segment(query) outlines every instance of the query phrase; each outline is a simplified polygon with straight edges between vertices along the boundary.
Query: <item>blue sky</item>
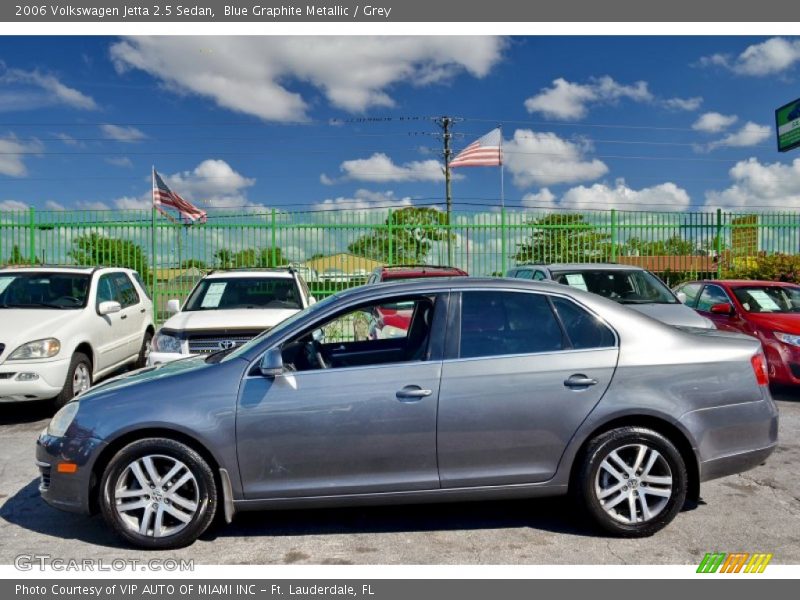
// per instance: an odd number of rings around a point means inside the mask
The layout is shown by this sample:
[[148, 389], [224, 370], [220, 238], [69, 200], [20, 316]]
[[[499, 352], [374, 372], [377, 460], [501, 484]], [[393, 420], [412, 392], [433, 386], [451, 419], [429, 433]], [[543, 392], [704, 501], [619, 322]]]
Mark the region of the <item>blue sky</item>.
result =
[[[773, 109], [800, 96], [800, 39], [760, 37], [464, 37], [228, 38], [4, 37], [0, 39], [0, 209], [137, 208], [149, 205], [149, 166], [154, 165], [176, 191], [204, 208], [273, 208], [317, 210], [442, 202], [444, 194], [436, 125], [427, 117], [445, 114], [465, 119], [456, 124], [455, 150], [501, 124], [505, 141], [505, 193], [507, 206], [556, 209], [609, 208], [628, 210], [793, 209], [800, 199], [800, 155], [776, 152]], [[459, 208], [477, 210], [499, 203], [500, 172], [492, 167], [455, 170], [454, 199]]]

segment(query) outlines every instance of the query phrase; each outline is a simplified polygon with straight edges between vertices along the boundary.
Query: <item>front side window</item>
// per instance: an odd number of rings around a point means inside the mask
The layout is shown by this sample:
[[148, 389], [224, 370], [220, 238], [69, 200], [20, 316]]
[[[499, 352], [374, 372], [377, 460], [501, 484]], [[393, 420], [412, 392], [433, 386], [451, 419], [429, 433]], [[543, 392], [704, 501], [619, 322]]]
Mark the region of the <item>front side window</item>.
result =
[[423, 297], [406, 299], [396, 302], [382, 302], [359, 307], [337, 315], [311, 330], [307, 330], [288, 340], [282, 347], [283, 360], [287, 370], [302, 371], [332, 368], [342, 368], [426, 360], [433, 320], [435, 298]]
[[54, 272], [9, 272], [0, 274], [0, 309], [7, 308], [45, 308], [67, 309], [82, 308], [86, 306], [88, 295], [90, 276], [85, 274]]
[[565, 271], [553, 272], [553, 278], [556, 282], [564, 284], [609, 298], [623, 304], [676, 304], [678, 301], [664, 283], [650, 272], [642, 270], [632, 270], [617, 269], [613, 270], [584, 270], [572, 272]]
[[685, 303], [687, 306], [694, 307], [697, 301], [701, 286], [701, 284], [697, 283], [691, 283], [681, 286], [678, 290], [679, 292], [683, 292], [687, 298]]
[[103, 302], [112, 301], [118, 301], [116, 290], [110, 274], [106, 274], [101, 276], [98, 281], [98, 286], [97, 290], [96, 303], [98, 305]]
[[303, 309], [296, 281], [292, 278], [242, 277], [216, 277], [201, 281], [191, 294], [183, 310], [188, 311], [227, 309], [252, 309], [256, 308], [275, 309]]
[[699, 298], [696, 309], [701, 311], [710, 312], [712, 306], [723, 303], [730, 303], [730, 300], [724, 290], [720, 287], [716, 285], [706, 285], [704, 288], [702, 293]]
[[566, 348], [562, 331], [545, 295], [529, 293], [487, 291], [463, 292], [462, 298], [460, 344], [460, 358], [509, 355], [554, 351]]

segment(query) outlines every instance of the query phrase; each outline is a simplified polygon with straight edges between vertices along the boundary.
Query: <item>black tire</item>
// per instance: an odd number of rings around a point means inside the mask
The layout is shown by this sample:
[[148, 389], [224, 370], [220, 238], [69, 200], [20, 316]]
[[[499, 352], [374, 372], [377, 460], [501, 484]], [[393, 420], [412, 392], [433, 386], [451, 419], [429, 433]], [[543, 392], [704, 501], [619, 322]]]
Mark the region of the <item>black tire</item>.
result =
[[[688, 473], [682, 456], [671, 441], [659, 433], [643, 427], [622, 427], [601, 434], [591, 441], [586, 449], [571, 486], [572, 494], [592, 521], [606, 531], [621, 537], [644, 537], [651, 536], [672, 521], [681, 509], [686, 497], [688, 485]], [[610, 457], [613, 452], [618, 451], [618, 456], [631, 462], [628, 467], [635, 467], [639, 449], [642, 445], [650, 449], [642, 463], [648, 462], [654, 449], [661, 458], [657, 458], [648, 477], [640, 478], [641, 471], [632, 471], [632, 475], [626, 472]], [[623, 487], [607, 496], [607, 509], [600, 497], [601, 488], [609, 492], [620, 483]], [[607, 458], [624, 480], [614, 477], [602, 464]], [[671, 477], [671, 485], [652, 482]], [[666, 490], [672, 492], [665, 504], [662, 495]], [[645, 503], [652, 516], [645, 519]], [[618, 499], [620, 504], [611, 506]]]
[[[207, 529], [214, 519], [218, 504], [217, 487], [213, 471], [199, 453], [182, 443], [166, 438], [146, 438], [134, 442], [121, 449], [112, 459], [103, 473], [100, 488], [100, 508], [105, 520], [117, 535], [130, 544], [144, 549], [173, 549], [190, 545]], [[153, 456], [176, 460], [183, 464], [194, 477], [194, 482], [187, 483], [195, 493], [197, 508], [189, 521], [174, 533], [157, 537], [154, 531], [144, 534], [134, 531], [135, 525], [121, 515], [114, 495], [118, 485], [122, 485], [133, 473], [127, 469], [133, 462], [149, 456]], [[146, 496], [148, 503], [157, 497]], [[138, 524], [144, 520], [143, 510]], [[157, 499], [168, 504], [169, 500]], [[181, 471], [175, 478], [180, 479]], [[156, 517], [150, 516], [153, 523]]]
[[142, 368], [146, 366], [148, 353], [148, 349], [152, 341], [153, 335], [148, 329], [143, 337], [143, 341], [137, 360], [135, 364], [135, 368]]
[[84, 353], [76, 352], [72, 357], [64, 385], [59, 395], [52, 399], [53, 407], [57, 409], [61, 408], [68, 402], [74, 398], [76, 393], [73, 385], [76, 372], [80, 367], [85, 369], [89, 379], [89, 386], [92, 382], [92, 369], [90, 360]]

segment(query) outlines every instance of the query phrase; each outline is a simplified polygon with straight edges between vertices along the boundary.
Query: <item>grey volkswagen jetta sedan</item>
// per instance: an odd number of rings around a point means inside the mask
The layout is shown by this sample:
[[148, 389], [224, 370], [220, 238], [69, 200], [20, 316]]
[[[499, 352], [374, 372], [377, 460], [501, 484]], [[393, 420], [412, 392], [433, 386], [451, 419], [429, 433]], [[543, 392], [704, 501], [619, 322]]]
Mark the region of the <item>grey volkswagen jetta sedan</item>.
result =
[[[60, 410], [36, 442], [43, 498], [56, 508], [86, 513], [101, 512], [110, 526], [129, 543], [146, 548], [173, 548], [194, 542], [218, 513], [229, 521], [237, 511], [343, 505], [519, 498], [571, 494], [598, 525], [614, 535], [649, 536], [671, 522], [687, 500], [698, 499], [700, 482], [755, 467], [768, 457], [777, 443], [778, 415], [767, 386], [766, 364], [758, 340], [715, 332], [704, 335], [678, 330], [604, 298], [565, 286], [506, 279], [453, 278], [364, 286], [329, 297], [238, 348], [135, 372], [97, 386]], [[380, 328], [390, 322], [390, 335], [379, 335]]]

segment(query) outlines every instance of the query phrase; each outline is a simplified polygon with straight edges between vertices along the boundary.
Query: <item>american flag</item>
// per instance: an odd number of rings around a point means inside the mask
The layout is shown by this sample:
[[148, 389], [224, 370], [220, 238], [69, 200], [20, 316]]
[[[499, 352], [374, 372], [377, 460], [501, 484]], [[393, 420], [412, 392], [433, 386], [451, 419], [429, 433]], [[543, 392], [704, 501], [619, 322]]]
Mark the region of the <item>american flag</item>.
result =
[[158, 173], [153, 168], [153, 206], [166, 216], [169, 216], [161, 207], [169, 207], [175, 209], [186, 223], [192, 223], [196, 222], [205, 223], [207, 220], [207, 212], [200, 209], [184, 199], [169, 188]]
[[457, 167], [478, 166], [502, 166], [502, 133], [500, 128], [496, 128], [469, 145], [456, 156], [450, 163], [451, 168]]

